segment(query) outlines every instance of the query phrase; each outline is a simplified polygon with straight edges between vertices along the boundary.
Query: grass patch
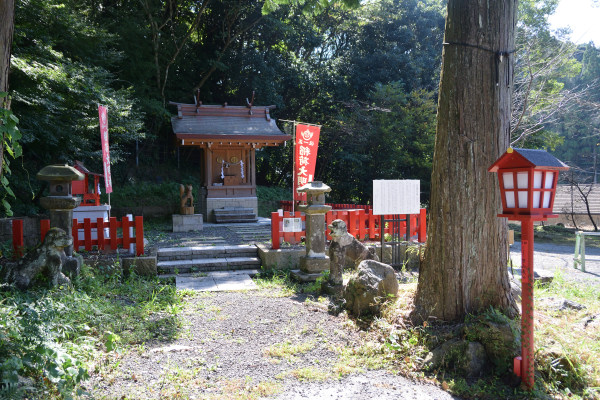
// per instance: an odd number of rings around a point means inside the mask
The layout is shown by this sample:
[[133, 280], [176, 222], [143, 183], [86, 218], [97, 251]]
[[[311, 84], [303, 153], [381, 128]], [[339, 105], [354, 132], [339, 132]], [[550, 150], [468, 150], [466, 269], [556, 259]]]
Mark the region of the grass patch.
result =
[[122, 349], [141, 344], [151, 339], [170, 340], [179, 336], [181, 325], [179, 314], [182, 309], [181, 297], [172, 285], [165, 285], [156, 279], [143, 279], [133, 275], [123, 282], [118, 265], [93, 270], [84, 265], [80, 277], [75, 281], [73, 286], [48, 290], [33, 290], [25, 293], [14, 290], [0, 292], [0, 398], [61, 398], [75, 393], [81, 381], [87, 378], [89, 369], [110, 370], [110, 363], [118, 363], [118, 357], [109, 356]]
[[306, 353], [311, 350], [316, 346], [314, 342], [301, 343], [293, 344], [289, 341], [282, 343], [277, 343], [263, 350], [263, 355], [270, 357], [282, 358], [291, 363], [298, 361], [297, 355]]

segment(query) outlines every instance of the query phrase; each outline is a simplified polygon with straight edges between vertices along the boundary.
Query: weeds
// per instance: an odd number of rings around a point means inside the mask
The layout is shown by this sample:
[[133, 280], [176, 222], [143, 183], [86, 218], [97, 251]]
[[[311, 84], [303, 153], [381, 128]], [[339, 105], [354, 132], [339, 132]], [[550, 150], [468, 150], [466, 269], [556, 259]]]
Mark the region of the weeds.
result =
[[178, 317], [181, 299], [172, 286], [164, 286], [157, 280], [147, 280], [132, 276], [122, 282], [119, 265], [115, 264], [94, 271], [83, 265], [82, 273], [71, 288], [32, 291], [25, 293], [13, 290], [0, 293], [0, 397], [63, 398], [73, 394], [82, 380], [88, 377], [88, 369], [95, 358], [102, 358], [103, 353], [116, 351], [122, 346], [145, 343], [150, 337], [174, 338], [178, 335], [181, 324]]

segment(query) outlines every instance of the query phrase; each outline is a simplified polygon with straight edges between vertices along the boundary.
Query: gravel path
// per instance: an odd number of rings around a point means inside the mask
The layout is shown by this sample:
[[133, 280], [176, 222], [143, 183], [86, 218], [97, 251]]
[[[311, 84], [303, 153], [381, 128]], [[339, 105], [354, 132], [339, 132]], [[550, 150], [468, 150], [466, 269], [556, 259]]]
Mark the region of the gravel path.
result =
[[[120, 399], [219, 398], [256, 398], [265, 395], [279, 399], [452, 399], [453, 397], [436, 386], [417, 383], [384, 371], [363, 371], [344, 350], [350, 349], [362, 340], [358, 332], [343, 315], [335, 316], [327, 312], [327, 305], [308, 300], [306, 296], [277, 297], [282, 293], [267, 289], [255, 292], [222, 292], [198, 295], [189, 298], [182, 313], [183, 325], [181, 337], [171, 342], [157, 340], [130, 352], [111, 362], [119, 365], [115, 368], [101, 368], [84, 385], [94, 398]], [[339, 371], [356, 371], [340, 380]], [[310, 377], [314, 383], [302, 382]]]
[[[252, 292], [224, 292], [201, 294], [189, 297], [181, 315], [180, 337], [171, 341], [158, 339], [120, 356], [99, 368], [85, 385], [95, 399], [168, 399], [173, 398], [206, 399], [221, 399], [274, 398], [279, 400], [321, 399], [325, 400], [342, 399], [451, 399], [456, 398], [436, 386], [412, 381], [384, 370], [367, 370], [348, 357], [348, 350], [361, 343], [361, 335], [344, 316], [333, 316], [327, 312], [327, 306], [303, 295], [286, 296], [274, 289], [263, 289]], [[600, 249], [587, 248], [587, 273], [572, 268], [573, 247], [535, 243], [535, 269], [562, 270], [566, 279], [600, 284]], [[179, 246], [192, 246], [221, 241], [232, 244], [248, 243], [231, 226], [207, 225], [202, 232], [180, 233], [160, 232], [151, 234], [148, 249], [152, 254], [158, 247]], [[511, 247], [511, 257], [515, 265], [520, 265], [520, 242]], [[340, 371], [351, 372], [340, 378]]]
[[[591, 247], [586, 247], [586, 272], [573, 268], [574, 250], [574, 246], [558, 245], [550, 243], [534, 243], [534, 270], [545, 270], [551, 272], [558, 270], [562, 272], [565, 279], [570, 281], [583, 282], [596, 285], [600, 285], [600, 249]], [[511, 248], [511, 258], [514, 265], [521, 266], [521, 246], [520, 242], [516, 242]]]

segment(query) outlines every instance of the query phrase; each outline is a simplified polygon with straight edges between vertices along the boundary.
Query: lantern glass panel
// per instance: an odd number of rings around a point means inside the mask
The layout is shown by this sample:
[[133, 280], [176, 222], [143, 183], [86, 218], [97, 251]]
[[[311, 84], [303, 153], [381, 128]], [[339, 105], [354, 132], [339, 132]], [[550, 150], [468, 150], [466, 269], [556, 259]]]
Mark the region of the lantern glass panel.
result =
[[518, 194], [518, 200], [519, 208], [527, 208], [528, 192], [526, 191], [519, 191]]
[[[539, 189], [542, 188], [542, 172], [540, 171], [535, 171], [534, 174], [534, 179], [533, 188]], [[534, 200], [534, 207], [535, 205], [536, 204]]]
[[540, 193], [539, 191], [535, 191], [534, 193], [533, 191], [533, 202], [532, 207], [535, 208], [539, 208], [540, 206]]
[[[503, 175], [503, 180], [504, 188], [507, 189], [514, 189], [514, 180], [513, 173], [511, 172], [504, 172]], [[513, 197], [514, 199], [514, 194]]]
[[518, 172], [517, 175], [517, 187], [520, 189], [527, 189], [528, 187], [528, 172]]
[[546, 189], [551, 189], [553, 188], [554, 178], [554, 172], [546, 172], [544, 187]]
[[507, 191], [505, 192], [506, 202], [506, 207], [509, 208], [515, 208], [515, 195], [513, 191]]
[[543, 204], [543, 208], [549, 208], [550, 206], [551, 192], [546, 191], [545, 193], [544, 191]]

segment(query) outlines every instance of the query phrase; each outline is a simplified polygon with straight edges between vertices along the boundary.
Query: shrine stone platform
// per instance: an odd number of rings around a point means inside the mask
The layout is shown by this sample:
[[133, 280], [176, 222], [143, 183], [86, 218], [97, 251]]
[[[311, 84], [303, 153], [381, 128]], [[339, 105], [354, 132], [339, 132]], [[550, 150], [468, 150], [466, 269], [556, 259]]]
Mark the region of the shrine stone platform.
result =
[[181, 215], [183, 214], [172, 214], [173, 226], [173, 232], [178, 232], [201, 231], [203, 228], [203, 215], [201, 214]]

